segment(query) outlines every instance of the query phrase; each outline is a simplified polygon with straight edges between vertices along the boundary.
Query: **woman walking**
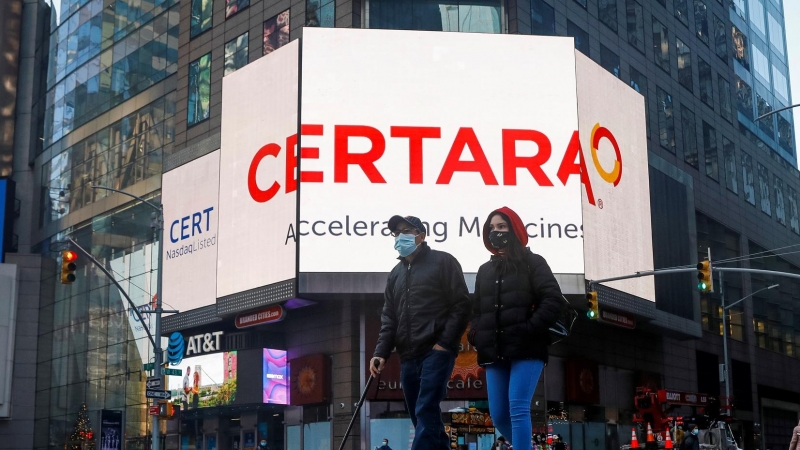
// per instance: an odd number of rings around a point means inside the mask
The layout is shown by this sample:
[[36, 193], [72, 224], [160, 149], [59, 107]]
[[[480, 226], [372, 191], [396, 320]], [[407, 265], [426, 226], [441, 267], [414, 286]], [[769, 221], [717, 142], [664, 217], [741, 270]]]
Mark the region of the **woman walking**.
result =
[[491, 212], [483, 227], [484, 246], [493, 254], [489, 262], [482, 265], [477, 273], [469, 340], [478, 352], [478, 362], [486, 371], [490, 411], [495, 427], [518, 450], [531, 450], [532, 427], [530, 413], [530, 404], [541, 373], [547, 361], [549, 340], [548, 329], [556, 322], [562, 311], [563, 303], [561, 290], [545, 259], [526, 248], [528, 237], [524, 224], [512, 209], [504, 207]]

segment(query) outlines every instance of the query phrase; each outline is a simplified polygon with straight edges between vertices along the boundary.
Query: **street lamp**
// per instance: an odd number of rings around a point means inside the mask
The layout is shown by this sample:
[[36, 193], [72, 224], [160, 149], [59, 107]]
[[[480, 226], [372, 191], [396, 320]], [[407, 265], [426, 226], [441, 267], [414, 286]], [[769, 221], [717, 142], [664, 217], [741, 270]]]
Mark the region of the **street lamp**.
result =
[[797, 105], [793, 105], [777, 109], [769, 112], [758, 117], [753, 121], [756, 122], [764, 118], [780, 112], [800, 106], [800, 104], [795, 104]]
[[[154, 332], [154, 378], [162, 379], [162, 366], [163, 350], [161, 347], [161, 327], [162, 303], [163, 243], [163, 225], [164, 221], [163, 210], [163, 205], [156, 205], [142, 198], [126, 192], [117, 189], [96, 185], [91, 185], [91, 189], [101, 189], [114, 192], [131, 197], [142, 202], [155, 210], [152, 226], [155, 232], [159, 247], [158, 254], [158, 261], [157, 284]], [[160, 446], [160, 424], [158, 416], [153, 416], [152, 421], [152, 450], [159, 450]], [[153, 403], [156, 404], [155, 398]]]
[[[727, 311], [734, 306], [751, 297], [763, 291], [772, 289], [778, 287], [780, 284], [775, 284], [758, 290], [728, 305], [725, 304], [723, 277], [724, 272], [719, 272], [720, 276], [720, 287], [723, 327], [723, 371], [725, 387], [726, 403], [726, 410], [730, 405], [730, 379], [728, 347], [728, 340], [727, 336], [728, 332], [727, 315]], [[728, 415], [732, 414], [729, 410]]]

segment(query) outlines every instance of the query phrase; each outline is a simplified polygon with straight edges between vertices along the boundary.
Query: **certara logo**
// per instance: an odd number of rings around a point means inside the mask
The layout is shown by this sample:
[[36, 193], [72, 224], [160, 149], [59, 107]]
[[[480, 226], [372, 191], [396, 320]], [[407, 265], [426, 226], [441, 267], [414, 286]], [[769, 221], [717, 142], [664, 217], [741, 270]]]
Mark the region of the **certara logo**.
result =
[[183, 337], [180, 332], [173, 332], [170, 336], [167, 351], [167, 358], [168, 362], [172, 365], [178, 365], [182, 360], [184, 355], [185, 349], [185, 342]]
[[[350, 166], [358, 166], [372, 184], [384, 184], [386, 180], [376, 165], [386, 151], [386, 136], [377, 128], [359, 125], [334, 125], [333, 164], [333, 183], [348, 183]], [[549, 161], [552, 153], [552, 143], [545, 134], [537, 130], [515, 129], [502, 129], [501, 145], [503, 158], [502, 175], [502, 184], [508, 186], [517, 185], [517, 169], [526, 169], [538, 185], [545, 187], [554, 186], [552, 179], [544, 170], [542, 166]], [[283, 149], [278, 143], [267, 143], [256, 152], [249, 166], [247, 181], [249, 193], [255, 202], [264, 203], [275, 197], [283, 187], [284, 194], [294, 192], [297, 188], [296, 170], [299, 157], [305, 159], [319, 159], [320, 148], [304, 147], [297, 152], [298, 135], [294, 134], [286, 138], [284, 155], [286, 164], [283, 185], [276, 179], [268, 186], [260, 186], [256, 177], [259, 166], [266, 157], [279, 158]], [[435, 184], [450, 184], [453, 177], [458, 172], [477, 173], [481, 176], [485, 185], [500, 185], [499, 181], [484, 152], [483, 147], [472, 127], [461, 127], [457, 132]], [[609, 130], [598, 123], [593, 128], [590, 141], [591, 154], [594, 167], [603, 181], [618, 187], [622, 176], [622, 156], [616, 138]], [[391, 126], [390, 138], [408, 139], [409, 163], [409, 184], [423, 184], [423, 143], [425, 139], [441, 139], [441, 127], [423, 127]], [[579, 176], [586, 190], [589, 204], [596, 205], [590, 179], [587, 173], [583, 150], [578, 131], [574, 131], [555, 176], [561, 184], [565, 186], [571, 175]], [[615, 160], [613, 168], [608, 172], [601, 164], [598, 155], [602, 139], [607, 139], [613, 148]], [[300, 181], [304, 183], [323, 183], [330, 174], [320, 171], [300, 171]], [[367, 138], [372, 146], [368, 152], [350, 153], [349, 148], [351, 138]], [[525, 156], [516, 155], [517, 142], [532, 142], [538, 146], [537, 155]], [[324, 125], [303, 125], [300, 133], [304, 136], [324, 136]], [[465, 149], [471, 154], [472, 159], [461, 159]]]

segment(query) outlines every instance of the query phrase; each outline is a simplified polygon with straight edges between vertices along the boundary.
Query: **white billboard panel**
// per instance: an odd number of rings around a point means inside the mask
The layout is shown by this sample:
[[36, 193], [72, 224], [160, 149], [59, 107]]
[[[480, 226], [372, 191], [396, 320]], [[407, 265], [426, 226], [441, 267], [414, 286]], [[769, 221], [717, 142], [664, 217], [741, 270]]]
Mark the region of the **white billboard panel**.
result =
[[574, 161], [564, 161], [572, 134], [577, 130], [574, 46], [571, 38], [503, 35], [312, 28], [304, 30], [303, 54], [301, 183], [300, 272], [388, 272], [396, 263], [396, 252], [384, 224], [393, 215], [415, 215], [428, 223], [428, 241], [432, 247], [452, 253], [460, 262], [465, 272], [475, 272], [490, 256], [478, 234], [489, 212], [505, 205], [515, 210], [528, 225], [531, 250], [544, 256], [556, 273], [583, 273], [583, 250], [579, 174], [560, 176], [563, 167], [574, 165]]
[[[583, 190], [584, 252], [586, 279], [594, 280], [654, 269], [653, 262], [647, 146], [644, 100], [642, 96], [584, 55], [576, 51], [579, 133], [588, 179]], [[606, 283], [611, 287], [651, 301], [655, 301], [654, 282], [652, 276]]]
[[169, 306], [182, 312], [214, 304], [216, 300], [216, 265], [218, 240], [220, 151], [218, 150], [163, 174], [162, 187], [165, 219], [164, 232], [164, 273], [162, 281], [163, 299]]
[[219, 202], [220, 207], [217, 286], [217, 298], [294, 278], [296, 271], [296, 244], [287, 234], [296, 222], [297, 206], [294, 160], [297, 128], [299, 41], [293, 41], [265, 57], [261, 58], [225, 77], [223, 83], [220, 191]]

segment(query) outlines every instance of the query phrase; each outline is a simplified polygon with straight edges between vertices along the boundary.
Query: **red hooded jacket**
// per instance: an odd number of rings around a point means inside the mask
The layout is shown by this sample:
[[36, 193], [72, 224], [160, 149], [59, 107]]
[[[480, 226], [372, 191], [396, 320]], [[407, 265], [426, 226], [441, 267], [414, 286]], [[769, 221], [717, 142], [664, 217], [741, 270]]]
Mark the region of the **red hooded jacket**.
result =
[[502, 213], [509, 219], [511, 228], [515, 235], [522, 245], [523, 247], [527, 246], [528, 240], [528, 235], [524, 224], [518, 215], [511, 209], [505, 206], [493, 211], [489, 216], [483, 227], [483, 241], [485, 246], [491, 253], [495, 254], [499, 253], [498, 249], [494, 248], [489, 241], [489, 229], [491, 218], [496, 213]]

